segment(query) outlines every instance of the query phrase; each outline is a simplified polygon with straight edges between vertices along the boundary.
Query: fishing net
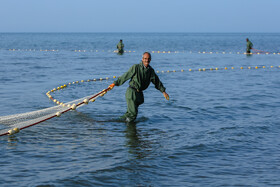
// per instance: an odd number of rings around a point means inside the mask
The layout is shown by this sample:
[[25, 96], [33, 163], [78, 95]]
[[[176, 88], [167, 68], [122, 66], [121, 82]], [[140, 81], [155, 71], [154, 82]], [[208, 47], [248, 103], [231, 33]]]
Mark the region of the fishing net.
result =
[[71, 110], [74, 110], [87, 104], [89, 103], [87, 102], [92, 102], [99, 97], [104, 95], [107, 91], [111, 89], [112, 88], [107, 88], [95, 94], [91, 95], [71, 101], [66, 103], [62, 103], [58, 101], [57, 101], [50, 96], [48, 97], [51, 99], [58, 105], [53, 107], [46, 108], [41, 110], [38, 110], [31, 112], [24, 113], [5, 116], [0, 116], [0, 136], [5, 135], [17, 133], [18, 131], [23, 129], [40, 123], [53, 118], [58, 117], [62, 114]]

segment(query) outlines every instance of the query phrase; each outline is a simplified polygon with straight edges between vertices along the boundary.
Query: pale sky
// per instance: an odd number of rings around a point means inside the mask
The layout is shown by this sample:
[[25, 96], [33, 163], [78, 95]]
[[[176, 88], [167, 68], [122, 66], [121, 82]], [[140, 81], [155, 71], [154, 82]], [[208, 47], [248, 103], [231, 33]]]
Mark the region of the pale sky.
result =
[[280, 26], [279, 22], [280, 14], [280, 0], [143, 0], [139, 1], [135, 0], [1, 0], [0, 11], [0, 32], [280, 32]]

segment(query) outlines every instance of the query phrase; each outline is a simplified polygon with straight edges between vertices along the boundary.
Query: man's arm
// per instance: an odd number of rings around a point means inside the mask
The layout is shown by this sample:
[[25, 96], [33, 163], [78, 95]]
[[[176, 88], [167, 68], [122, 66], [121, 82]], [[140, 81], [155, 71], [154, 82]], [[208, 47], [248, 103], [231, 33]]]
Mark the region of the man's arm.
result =
[[121, 86], [123, 84], [134, 75], [136, 71], [135, 68], [136, 70], [136, 65], [133, 65], [130, 69], [115, 81], [114, 82], [115, 85], [117, 86]]
[[153, 75], [152, 76], [151, 82], [156, 86], [154, 87], [163, 93], [164, 91], [165, 93], [166, 88], [165, 88], [157, 75], [158, 74], [153, 73], [155, 74]]
[[165, 92], [166, 88], [165, 88], [160, 80], [156, 74], [154, 72], [154, 77], [153, 75], [154, 79], [153, 77], [151, 81], [155, 86], [155, 88], [162, 92], [164, 96], [168, 101], [169, 99], [169, 95]]

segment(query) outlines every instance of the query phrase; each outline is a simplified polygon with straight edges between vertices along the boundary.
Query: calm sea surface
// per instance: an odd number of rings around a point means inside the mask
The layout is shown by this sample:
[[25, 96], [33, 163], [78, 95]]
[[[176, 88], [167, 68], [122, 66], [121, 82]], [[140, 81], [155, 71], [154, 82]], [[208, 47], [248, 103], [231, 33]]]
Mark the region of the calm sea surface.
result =
[[[54, 93], [54, 97], [62, 101], [70, 101], [99, 92], [114, 81], [113, 76], [120, 76], [134, 64], [139, 63], [143, 52], [148, 51], [152, 53], [151, 65], [158, 73], [170, 96], [170, 100], [166, 101], [161, 93], [151, 85], [144, 93], [146, 102], [140, 106], [137, 122], [130, 124], [112, 121], [126, 111], [125, 92], [128, 84], [116, 87], [103, 97], [88, 105], [32, 127], [23, 130], [16, 135], [0, 137], [0, 186], [280, 186], [280, 109], [280, 54], [280, 34], [252, 34], [237, 33], [233, 34], [211, 33], [68, 33], [0, 33], [0, 116], [33, 111], [54, 106], [45, 94], [49, 90], [70, 82], [98, 78], [109, 77], [109, 80], [77, 84], [73, 86]], [[244, 55], [247, 36], [253, 43], [255, 49], [270, 53], [262, 54]], [[113, 52], [120, 38], [124, 41], [126, 53], [121, 56]], [[217, 67], [218, 70], [209, 71], [208, 69]]]

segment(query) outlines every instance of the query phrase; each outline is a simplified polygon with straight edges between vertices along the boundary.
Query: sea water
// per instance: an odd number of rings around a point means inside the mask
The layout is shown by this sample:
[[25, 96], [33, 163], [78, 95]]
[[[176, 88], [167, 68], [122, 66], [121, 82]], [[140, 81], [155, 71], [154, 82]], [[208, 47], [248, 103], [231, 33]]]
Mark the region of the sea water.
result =
[[[162, 94], [151, 85], [144, 93], [146, 102], [139, 107], [137, 122], [128, 124], [112, 120], [122, 115], [126, 110], [125, 92], [128, 87], [127, 83], [108, 92], [105, 96], [86, 106], [26, 129], [15, 135], [0, 137], [0, 186], [276, 186], [280, 185], [279, 173], [280, 153], [280, 119], [279, 115], [280, 77], [280, 34], [258, 33], [0, 33], [0, 115], [4, 116], [38, 110], [54, 106], [45, 93], [59, 86], [70, 82], [91, 79], [108, 78], [108, 80], [81, 83], [53, 93], [54, 97], [64, 102], [73, 100], [96, 93], [107, 87], [115, 80], [113, 76], [121, 76], [134, 64], [140, 63], [143, 52], [148, 51], [152, 54], [151, 66], [156, 70], [170, 97], [169, 101], [165, 100]], [[245, 55], [247, 37], [251, 40], [260, 54]], [[126, 52], [122, 55], [117, 55], [114, 51], [120, 38], [124, 43]]]

